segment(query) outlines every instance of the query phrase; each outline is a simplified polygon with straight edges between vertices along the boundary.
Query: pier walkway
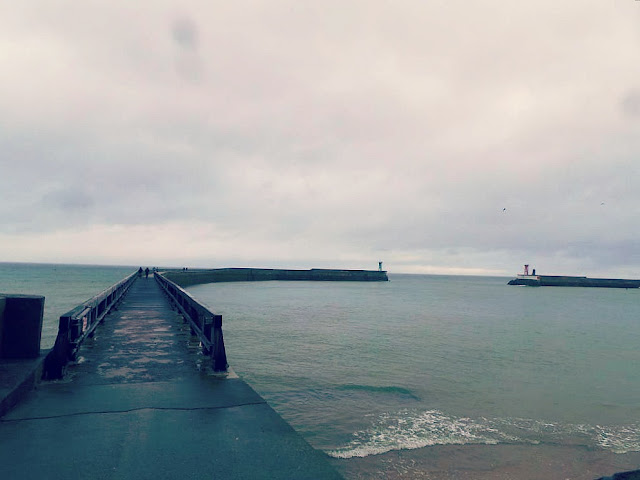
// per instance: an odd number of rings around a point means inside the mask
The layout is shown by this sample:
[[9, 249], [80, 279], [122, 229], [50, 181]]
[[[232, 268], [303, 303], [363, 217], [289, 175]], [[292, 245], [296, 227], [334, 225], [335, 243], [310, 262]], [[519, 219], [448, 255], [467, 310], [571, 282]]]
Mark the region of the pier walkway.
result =
[[301, 437], [250, 387], [234, 374], [214, 374], [191, 337], [188, 326], [170, 306], [155, 280], [139, 278], [132, 286], [117, 310], [108, 315], [90, 338], [80, 347], [78, 361], [70, 366], [64, 380], [41, 383], [19, 404], [0, 420], [0, 476], [3, 480], [56, 478], [69, 479], [340, 479], [321, 452], [316, 451]]

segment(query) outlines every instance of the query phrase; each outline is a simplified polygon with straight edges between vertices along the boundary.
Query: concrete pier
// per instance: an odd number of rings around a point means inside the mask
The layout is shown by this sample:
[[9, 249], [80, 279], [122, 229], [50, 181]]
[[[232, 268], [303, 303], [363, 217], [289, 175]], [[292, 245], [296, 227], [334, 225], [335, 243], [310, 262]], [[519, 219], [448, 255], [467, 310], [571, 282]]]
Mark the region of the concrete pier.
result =
[[69, 365], [64, 380], [41, 383], [0, 420], [0, 478], [5, 479], [174, 479], [338, 479], [342, 477], [329, 465], [324, 453], [315, 450], [300, 436], [250, 387], [231, 372], [224, 374], [215, 374], [191, 336], [189, 327], [170, 306], [155, 280], [141, 278], [134, 283], [117, 310], [106, 316], [101, 324], [79, 349], [76, 363]]

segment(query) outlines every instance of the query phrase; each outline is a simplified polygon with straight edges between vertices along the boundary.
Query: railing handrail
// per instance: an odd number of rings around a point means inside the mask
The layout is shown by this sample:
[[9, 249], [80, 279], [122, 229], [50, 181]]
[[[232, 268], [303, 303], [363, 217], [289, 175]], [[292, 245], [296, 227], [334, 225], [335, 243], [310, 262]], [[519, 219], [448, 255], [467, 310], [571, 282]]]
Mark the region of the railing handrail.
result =
[[67, 363], [75, 358], [79, 347], [84, 339], [92, 335], [95, 328], [109, 312], [122, 298], [139, 275], [137, 270], [115, 284], [109, 287], [60, 316], [58, 333], [53, 349], [47, 356], [43, 371], [43, 377], [51, 379], [62, 378]]
[[60, 316], [63, 317], [72, 317], [77, 314], [79, 309], [89, 308], [93, 307], [120, 287], [128, 283], [132, 283], [138, 275], [137, 270], [115, 284], [114, 284], [106, 288], [96, 295], [77, 305], [73, 308]]
[[169, 299], [178, 309], [190, 326], [191, 330], [200, 340], [204, 354], [211, 355], [214, 371], [226, 371], [228, 366], [222, 331], [222, 316], [214, 313], [207, 307], [194, 298], [191, 294], [159, 272], [155, 272], [154, 277]]

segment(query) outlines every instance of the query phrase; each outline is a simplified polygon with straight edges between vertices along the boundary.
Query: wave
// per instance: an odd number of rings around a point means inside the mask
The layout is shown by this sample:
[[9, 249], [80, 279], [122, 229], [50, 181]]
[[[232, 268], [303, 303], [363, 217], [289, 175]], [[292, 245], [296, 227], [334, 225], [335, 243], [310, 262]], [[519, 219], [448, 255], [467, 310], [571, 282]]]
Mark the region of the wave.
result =
[[351, 441], [343, 447], [326, 452], [332, 457], [341, 458], [363, 457], [387, 452], [392, 450], [413, 449], [436, 445], [477, 443], [496, 444], [502, 441], [515, 441], [516, 439], [509, 436], [505, 436], [500, 432], [483, 424], [468, 418], [456, 418], [435, 410], [428, 410], [417, 414], [407, 411], [403, 411], [393, 415], [387, 414], [381, 416], [374, 425], [368, 429], [354, 433]]
[[375, 393], [396, 394], [408, 396], [414, 399], [420, 399], [412, 391], [406, 388], [397, 386], [373, 386], [369, 385], [349, 384], [337, 386], [336, 389], [339, 390], [349, 390], [370, 392]]
[[438, 445], [490, 444], [543, 443], [568, 443], [595, 446], [617, 453], [640, 451], [640, 424], [621, 426], [575, 425], [516, 418], [478, 419], [451, 416], [437, 410], [430, 410], [418, 412], [407, 410], [394, 413], [381, 415], [369, 428], [354, 433], [350, 442], [343, 446], [326, 452], [330, 456], [344, 459], [381, 454], [394, 450], [415, 449]]
[[534, 437], [546, 441], [556, 442], [566, 438], [582, 439], [587, 446], [595, 446], [619, 454], [640, 451], [640, 423], [624, 425], [600, 425], [578, 424], [566, 424], [554, 422], [546, 422], [527, 419], [510, 418], [506, 419], [492, 419], [492, 423], [505, 429], [519, 429], [525, 441], [534, 442]]
[[597, 445], [602, 448], [620, 454], [640, 451], [640, 424], [624, 426], [584, 426], [585, 432], [593, 437]]

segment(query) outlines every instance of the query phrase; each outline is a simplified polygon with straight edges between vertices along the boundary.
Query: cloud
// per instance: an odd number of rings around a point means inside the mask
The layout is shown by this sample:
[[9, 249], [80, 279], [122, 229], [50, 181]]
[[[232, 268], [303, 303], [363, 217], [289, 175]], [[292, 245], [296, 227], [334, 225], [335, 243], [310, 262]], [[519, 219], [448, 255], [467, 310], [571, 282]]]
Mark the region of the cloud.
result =
[[198, 46], [198, 30], [194, 22], [190, 18], [183, 17], [174, 19], [172, 26], [173, 39], [178, 46], [186, 50], [197, 50]]
[[0, 234], [8, 260], [34, 260], [139, 263], [142, 255], [152, 264], [299, 266], [375, 266], [380, 259], [393, 271], [509, 274], [527, 261], [558, 273], [625, 272], [640, 265], [634, 221], [638, 214], [639, 186], [638, 83], [633, 68], [640, 53], [639, 9], [631, 2], [537, 2], [528, 4], [496, 2], [327, 2], [312, 4], [284, 1], [268, 3], [186, 2], [177, 13], [169, 2], [88, 2], [63, 9], [51, 1], [0, 6], [0, 59], [4, 66], [0, 84], [0, 187], [6, 200], [0, 206]]
[[621, 101], [621, 105], [623, 113], [631, 117], [640, 117], [640, 90], [632, 90], [625, 95]]

